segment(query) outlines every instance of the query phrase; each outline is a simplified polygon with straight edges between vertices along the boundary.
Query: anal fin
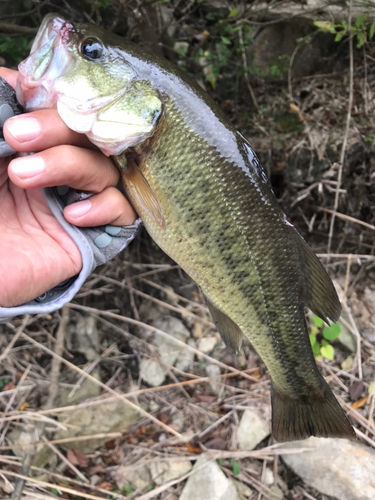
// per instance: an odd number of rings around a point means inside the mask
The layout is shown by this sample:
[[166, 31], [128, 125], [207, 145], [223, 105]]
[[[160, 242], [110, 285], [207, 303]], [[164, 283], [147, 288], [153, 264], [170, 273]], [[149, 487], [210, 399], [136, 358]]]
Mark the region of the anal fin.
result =
[[241, 346], [243, 334], [240, 328], [224, 313], [217, 308], [210, 300], [205, 294], [205, 299], [209, 310], [212, 316], [218, 331], [222, 339], [226, 346], [232, 350], [233, 352], [238, 353]]
[[304, 305], [310, 308], [313, 313], [328, 323], [328, 318], [334, 322], [337, 321], [341, 313], [341, 305], [337, 293], [331, 280], [320, 261], [305, 241], [294, 228], [290, 228], [294, 236], [299, 255], [300, 267], [302, 274], [302, 298]]

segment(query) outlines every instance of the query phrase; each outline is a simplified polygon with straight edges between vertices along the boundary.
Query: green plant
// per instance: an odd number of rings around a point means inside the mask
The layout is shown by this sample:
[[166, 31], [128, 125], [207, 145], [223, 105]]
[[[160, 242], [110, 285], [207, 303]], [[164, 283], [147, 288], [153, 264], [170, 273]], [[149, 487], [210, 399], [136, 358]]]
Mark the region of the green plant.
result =
[[316, 316], [312, 317], [315, 326], [312, 327], [309, 335], [312, 348], [314, 356], [317, 360], [322, 357], [329, 360], [334, 360], [334, 348], [330, 343], [338, 337], [341, 333], [341, 329], [339, 325], [340, 324], [332, 323], [330, 327], [326, 326], [324, 328], [324, 323], [322, 319]]
[[357, 40], [357, 48], [362, 47], [367, 41], [372, 39], [375, 33], [375, 18], [371, 23], [368, 14], [359, 14], [356, 18], [350, 30], [347, 21], [343, 20], [338, 25], [330, 21], [315, 21], [314, 24], [320, 31], [335, 34], [335, 41], [340, 42], [345, 35], [350, 35]]
[[231, 458], [230, 461], [230, 465], [232, 469], [234, 475], [239, 475], [241, 473], [241, 469], [240, 465], [235, 459]]
[[26, 37], [21, 37], [13, 39], [7, 36], [2, 36], [0, 39], [0, 53], [7, 53], [13, 58], [16, 63], [18, 63], [25, 59], [30, 51], [31, 43]]
[[124, 483], [123, 490], [127, 496], [133, 492], [133, 487], [129, 484], [125, 484]]

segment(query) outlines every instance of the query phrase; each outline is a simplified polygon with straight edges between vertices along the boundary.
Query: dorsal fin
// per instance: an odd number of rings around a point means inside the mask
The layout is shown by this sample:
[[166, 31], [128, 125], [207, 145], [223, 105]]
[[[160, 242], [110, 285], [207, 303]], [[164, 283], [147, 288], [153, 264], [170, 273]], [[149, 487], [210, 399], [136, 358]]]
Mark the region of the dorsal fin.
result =
[[290, 230], [294, 235], [297, 249], [299, 254], [300, 268], [302, 275], [302, 295], [301, 299], [304, 305], [311, 309], [312, 312], [329, 324], [329, 319], [335, 323], [341, 315], [341, 304], [333, 284], [322, 264], [300, 234], [291, 225]]
[[222, 339], [226, 346], [230, 348], [234, 353], [238, 353], [241, 346], [243, 334], [241, 330], [226, 314], [221, 311], [211, 302], [209, 298], [205, 294], [205, 299], [210, 312], [212, 316], [218, 331]]

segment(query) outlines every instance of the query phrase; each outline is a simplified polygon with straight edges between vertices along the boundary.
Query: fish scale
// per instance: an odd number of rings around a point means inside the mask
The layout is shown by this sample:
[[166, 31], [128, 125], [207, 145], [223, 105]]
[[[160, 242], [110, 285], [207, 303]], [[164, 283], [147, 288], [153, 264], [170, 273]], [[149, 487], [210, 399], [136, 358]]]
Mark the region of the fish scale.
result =
[[325, 321], [338, 319], [341, 308], [334, 286], [317, 258], [280, 209], [267, 177], [250, 145], [200, 86], [174, 65], [115, 35], [91, 25], [76, 25], [50, 15], [45, 18], [34, 42], [31, 56], [21, 63], [17, 95], [27, 110], [56, 107], [65, 123], [75, 131], [83, 133], [107, 155], [111, 155], [121, 172], [125, 191], [152, 238], [173, 259], [196, 281], [204, 293], [210, 312], [225, 343], [234, 350], [239, 350], [243, 334], [248, 338], [265, 363], [272, 378], [271, 387], [273, 434], [277, 440], [301, 439], [313, 435], [321, 436], [354, 437], [353, 431], [344, 413], [316, 367], [305, 321], [304, 308], [308, 307]]
[[[203, 140], [186, 127], [174, 105], [167, 105], [165, 119], [167, 123], [158, 142], [153, 144], [153, 151], [141, 169], [159, 200], [164, 214], [167, 230], [162, 230], [150, 220], [146, 222], [149, 233], [161, 248], [179, 263], [188, 274], [199, 283], [204, 293], [237, 324], [252, 343], [266, 364], [278, 387], [287, 389], [300, 378], [297, 373], [306, 373], [306, 365], [316, 366], [309, 349], [309, 357], [290, 358], [289, 351], [300, 352], [306, 341], [303, 313], [290, 315], [290, 304], [296, 304], [298, 280], [289, 255], [286, 267], [274, 268], [275, 259], [281, 257], [288, 243], [282, 236], [283, 227], [279, 224], [283, 217], [281, 210], [275, 205], [275, 215], [263, 222], [264, 213], [258, 209], [261, 190], [251, 182], [244, 171], [225, 161]], [[266, 234], [273, 234], [272, 243], [268, 248], [270, 264], [262, 259], [262, 254], [256, 250], [258, 239]], [[254, 227], [253, 235], [242, 229], [248, 213], [253, 213]], [[217, 185], [218, 189], [212, 189], [210, 201], [201, 196], [203, 185]], [[273, 287], [262, 286], [265, 276], [269, 279], [269, 270], [274, 276]], [[288, 337], [288, 350], [276, 347], [281, 343], [284, 348], [283, 329]], [[307, 393], [311, 388], [311, 381], [306, 380], [303, 390]], [[226, 236], [224, 231], [218, 231], [217, 227], [230, 229], [230, 235]], [[280, 353], [277, 359], [270, 355], [277, 348]], [[233, 218], [236, 222], [237, 234], [233, 234]], [[288, 275], [288, 287], [285, 287], [285, 268]], [[294, 335], [291, 340], [289, 333], [292, 329]], [[181, 242], [182, 234], [186, 239]], [[180, 154], [175, 157], [176, 150]], [[235, 189], [227, 188], [235, 185]], [[264, 341], [266, 335], [268, 342]]]

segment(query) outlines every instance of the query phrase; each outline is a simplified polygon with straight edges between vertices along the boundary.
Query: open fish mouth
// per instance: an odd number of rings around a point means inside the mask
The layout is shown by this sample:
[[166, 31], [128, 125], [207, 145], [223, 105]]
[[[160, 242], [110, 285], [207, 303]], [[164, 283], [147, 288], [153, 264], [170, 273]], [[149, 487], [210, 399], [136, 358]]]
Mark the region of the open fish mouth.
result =
[[63, 19], [52, 14], [45, 17], [33, 43], [29, 57], [19, 64], [19, 75], [17, 85], [17, 97], [19, 102], [29, 111], [36, 109], [56, 107], [56, 98], [51, 91], [52, 82], [58, 78], [70, 65], [71, 57], [67, 48], [66, 43], [69, 38], [69, 33], [73, 31], [73, 25], [67, 22]]

